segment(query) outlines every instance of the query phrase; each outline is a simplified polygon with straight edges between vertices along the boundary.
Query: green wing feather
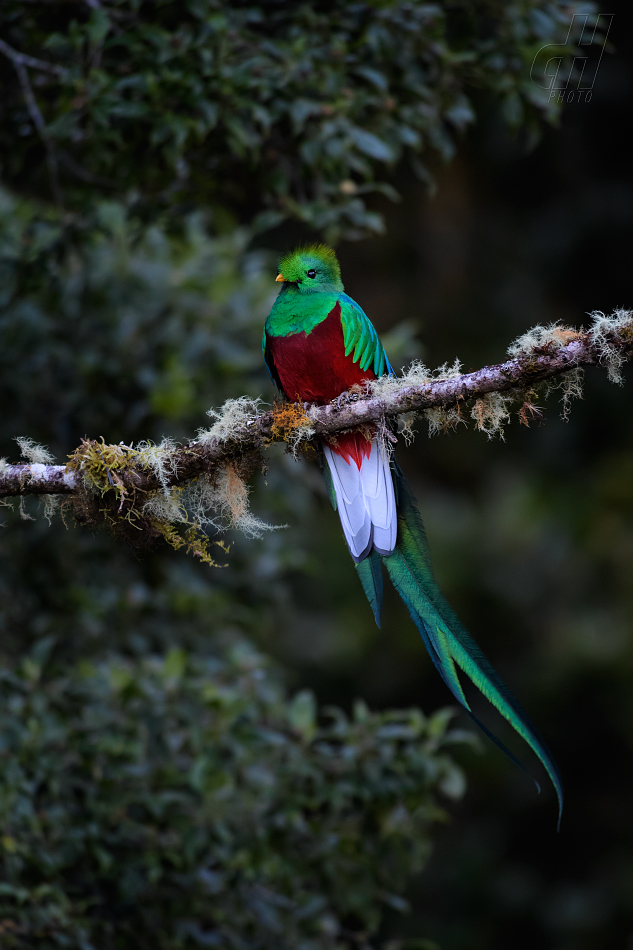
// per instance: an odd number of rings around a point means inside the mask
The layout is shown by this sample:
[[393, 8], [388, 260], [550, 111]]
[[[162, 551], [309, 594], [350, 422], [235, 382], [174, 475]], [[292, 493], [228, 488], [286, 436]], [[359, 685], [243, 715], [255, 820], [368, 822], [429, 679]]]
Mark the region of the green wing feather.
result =
[[351, 298], [342, 292], [338, 298], [341, 308], [341, 321], [344, 335], [345, 355], [353, 354], [353, 361], [358, 362], [363, 372], [371, 367], [377, 377], [394, 373], [373, 325], [360, 306]]
[[[559, 806], [559, 824], [562, 811], [563, 797], [562, 783], [558, 768], [549, 750], [509, 689], [499, 676], [481, 650], [464, 628], [440, 592], [432, 572], [428, 546], [421, 518], [415, 504], [415, 500], [397, 465], [394, 474], [398, 512], [398, 541], [394, 554], [382, 558], [393, 583], [406, 605], [440, 674], [457, 700], [472, 714], [458, 677], [457, 668], [461, 669], [481, 692], [527, 743], [541, 761], [555, 787]], [[473, 716], [486, 733], [515, 761], [515, 757]]]
[[326, 485], [328, 496], [334, 510], [337, 511], [337, 501], [336, 494], [330, 470], [328, 465], [322, 463], [323, 465], [322, 471]]
[[369, 556], [359, 563], [354, 563], [365, 593], [373, 611], [377, 626], [381, 628], [381, 621], [383, 597], [383, 582], [381, 557], [374, 549]]

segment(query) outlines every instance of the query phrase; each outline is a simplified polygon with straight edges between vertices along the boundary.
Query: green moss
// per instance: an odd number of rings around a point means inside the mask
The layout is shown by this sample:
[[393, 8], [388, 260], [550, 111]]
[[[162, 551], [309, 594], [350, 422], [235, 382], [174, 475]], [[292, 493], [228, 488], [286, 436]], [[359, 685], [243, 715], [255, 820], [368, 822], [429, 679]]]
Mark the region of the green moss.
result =
[[132, 471], [138, 459], [138, 452], [127, 446], [106, 444], [102, 437], [101, 442], [82, 439], [81, 445], [69, 458], [68, 468], [81, 474], [87, 491], [103, 496], [110, 491], [114, 491], [118, 497], [127, 494], [125, 486], [119, 477], [119, 473]]

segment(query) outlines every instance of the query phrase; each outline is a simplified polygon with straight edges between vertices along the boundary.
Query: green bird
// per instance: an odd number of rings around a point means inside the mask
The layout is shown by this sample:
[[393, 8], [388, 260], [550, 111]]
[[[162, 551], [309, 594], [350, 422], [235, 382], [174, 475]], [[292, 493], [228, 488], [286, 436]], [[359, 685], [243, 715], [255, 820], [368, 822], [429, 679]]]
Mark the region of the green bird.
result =
[[[517, 759], [473, 714], [460, 682], [458, 670], [463, 672], [530, 746], [545, 768], [555, 788], [559, 807], [559, 826], [564, 795], [559, 770], [547, 746], [512, 694], [441, 594], [433, 574], [424, 528], [414, 497], [400, 470], [373, 433], [352, 431], [323, 440], [324, 472], [331, 501], [339, 515], [345, 539], [379, 627], [381, 618], [383, 591], [383, 565], [418, 629], [435, 667], [451, 692], [479, 726], [515, 763]], [[278, 281], [283, 283], [263, 329], [263, 355], [273, 382], [289, 401], [324, 405], [350, 389], [394, 372], [376, 332], [362, 308], [345, 293], [335, 252], [323, 244], [296, 249], [280, 259]]]

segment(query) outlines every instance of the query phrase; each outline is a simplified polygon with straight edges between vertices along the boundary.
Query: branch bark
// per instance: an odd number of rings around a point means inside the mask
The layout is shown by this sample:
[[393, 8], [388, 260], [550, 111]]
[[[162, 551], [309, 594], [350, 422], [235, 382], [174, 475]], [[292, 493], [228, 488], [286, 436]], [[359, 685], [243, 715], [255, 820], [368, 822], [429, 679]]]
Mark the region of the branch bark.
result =
[[17, 51], [0, 38], [0, 50], [13, 64], [19, 80], [23, 96], [28, 112], [45, 148], [52, 194], [55, 202], [60, 210], [64, 209], [63, 197], [59, 181], [58, 158], [55, 144], [47, 128], [32, 87], [30, 81], [27, 67], [37, 69], [61, 77], [66, 76], [66, 70], [58, 66]]
[[[405, 377], [386, 394], [344, 394], [328, 405], [296, 407], [295, 418], [313, 440], [363, 426], [376, 426], [403, 413], [418, 412], [434, 408], [453, 409], [493, 393], [521, 395], [532, 392], [538, 384], [586, 366], [606, 364], [617, 369], [633, 353], [633, 313], [620, 311], [614, 318], [604, 318], [599, 333], [595, 329], [587, 331], [554, 330], [549, 341], [542, 345], [535, 345], [524, 355], [468, 373], [448, 378], [436, 378], [409, 386]], [[118, 488], [148, 492], [185, 483], [226, 463], [252, 455], [273, 442], [296, 442], [292, 427], [281, 422], [285, 410], [278, 408], [258, 413], [244, 420], [225, 438], [193, 440], [168, 452], [160, 479], [150, 467], [140, 463], [115, 474]], [[67, 466], [37, 463], [7, 464], [0, 464], [0, 497], [34, 494], [74, 495], [83, 489], [81, 471]]]

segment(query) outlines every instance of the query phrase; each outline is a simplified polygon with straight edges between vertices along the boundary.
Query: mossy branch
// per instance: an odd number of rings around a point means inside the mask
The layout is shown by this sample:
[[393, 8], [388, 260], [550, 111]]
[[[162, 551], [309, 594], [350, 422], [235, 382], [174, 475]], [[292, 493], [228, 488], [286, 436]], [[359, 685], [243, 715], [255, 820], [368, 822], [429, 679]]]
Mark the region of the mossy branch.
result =
[[[209, 510], [254, 537], [267, 527], [249, 514], [245, 479], [263, 463], [262, 449], [274, 442], [286, 442], [292, 453], [325, 437], [334, 438], [339, 431], [363, 427], [376, 427], [394, 441], [389, 422], [400, 417], [399, 429], [408, 440], [414, 415], [425, 415], [433, 432], [447, 429], [471, 417], [477, 428], [489, 435], [500, 434], [511, 416], [510, 408], [514, 402], [519, 421], [526, 425], [541, 413], [535, 404], [538, 388], [559, 379], [566, 413], [568, 400], [581, 394], [579, 374], [583, 366], [605, 365], [612, 380], [620, 383], [620, 368], [633, 352], [633, 312], [619, 310], [610, 316], [594, 313], [590, 329], [575, 330], [556, 325], [534, 328], [509, 347], [510, 360], [463, 374], [459, 363], [431, 372], [418, 361], [402, 377], [384, 377], [362, 391], [346, 393], [325, 407], [282, 403], [262, 412], [259, 400], [243, 397], [228, 401], [221, 410], [211, 410], [212, 426], [182, 446], [167, 440], [160, 445], [144, 443], [136, 447], [84, 441], [65, 465], [51, 464], [54, 460], [41, 448], [24, 438], [18, 439], [26, 463], [12, 464], [0, 459], [0, 497], [32, 495], [66, 496], [79, 523], [106, 521], [145, 544], [160, 536], [176, 547], [185, 544], [206, 561], [206, 552], [191, 544], [191, 529], [218, 523]], [[174, 537], [174, 522], [186, 526], [184, 541]]]

